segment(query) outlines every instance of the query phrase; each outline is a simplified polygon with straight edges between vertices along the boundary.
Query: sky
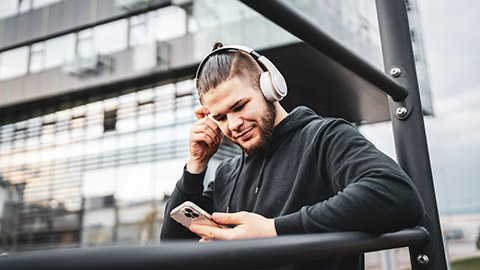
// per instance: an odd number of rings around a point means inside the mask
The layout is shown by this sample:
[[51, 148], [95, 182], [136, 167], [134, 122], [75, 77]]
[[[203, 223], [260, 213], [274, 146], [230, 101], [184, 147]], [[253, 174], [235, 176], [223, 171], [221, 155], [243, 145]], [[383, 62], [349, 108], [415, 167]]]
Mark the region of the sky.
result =
[[[421, 27], [423, 31], [424, 49], [429, 72], [431, 91], [435, 116], [425, 118], [425, 123], [438, 204], [440, 213], [444, 215], [464, 213], [480, 213], [480, 177], [478, 173], [480, 166], [480, 73], [480, 40], [480, 31], [477, 27], [480, 23], [480, 0], [461, 0], [457, 1], [437, 0], [417, 0], [420, 15]], [[362, 132], [387, 154], [394, 156], [393, 142], [390, 123], [381, 123], [362, 129]]]

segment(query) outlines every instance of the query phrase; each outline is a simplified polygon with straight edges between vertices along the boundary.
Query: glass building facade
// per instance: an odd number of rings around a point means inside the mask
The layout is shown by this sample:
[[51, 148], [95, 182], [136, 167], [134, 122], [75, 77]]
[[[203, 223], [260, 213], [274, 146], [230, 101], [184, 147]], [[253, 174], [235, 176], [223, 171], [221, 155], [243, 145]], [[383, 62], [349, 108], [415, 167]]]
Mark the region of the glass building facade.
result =
[[[193, 111], [198, 104], [198, 97], [192, 79], [195, 66], [209, 50], [213, 41], [220, 40], [226, 44], [244, 44], [260, 49], [286, 46], [300, 41], [237, 1], [214, 0], [196, 1], [141, 1], [5, 0], [0, 3], [0, 109], [4, 109], [0, 125], [0, 228], [5, 250], [28, 250], [49, 247], [152, 243], [157, 242], [162, 221], [164, 204], [181, 173], [188, 156], [188, 132], [195, 119]], [[374, 1], [290, 0], [291, 4], [343, 43], [378, 66], [382, 66]], [[206, 182], [211, 178], [215, 165], [223, 159], [240, 152], [232, 143], [226, 140], [211, 163]], [[421, 84], [425, 112], [430, 112], [428, 77]], [[424, 64], [420, 43], [416, 47], [418, 61]], [[23, 28], [31, 29], [23, 37], [12, 32]], [[81, 15], [72, 22], [65, 17], [77, 13]], [[52, 26], [55, 19], [65, 24]], [[412, 33], [417, 43], [421, 35]], [[426, 73], [425, 65], [418, 70]]]

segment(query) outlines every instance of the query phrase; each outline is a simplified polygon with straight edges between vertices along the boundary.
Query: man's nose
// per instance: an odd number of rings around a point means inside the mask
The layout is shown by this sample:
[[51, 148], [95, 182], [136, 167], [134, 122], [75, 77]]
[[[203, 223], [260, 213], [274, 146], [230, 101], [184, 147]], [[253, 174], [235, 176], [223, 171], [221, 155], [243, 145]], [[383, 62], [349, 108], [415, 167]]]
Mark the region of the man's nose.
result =
[[230, 130], [233, 131], [238, 131], [240, 127], [243, 123], [243, 119], [241, 117], [233, 115], [232, 115], [228, 117], [229, 127]]

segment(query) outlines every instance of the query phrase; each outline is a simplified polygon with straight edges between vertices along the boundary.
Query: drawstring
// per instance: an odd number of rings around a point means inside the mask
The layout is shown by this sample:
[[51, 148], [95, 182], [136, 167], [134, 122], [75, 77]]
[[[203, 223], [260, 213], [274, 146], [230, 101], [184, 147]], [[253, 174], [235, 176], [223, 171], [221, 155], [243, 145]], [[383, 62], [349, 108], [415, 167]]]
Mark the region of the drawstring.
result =
[[234, 183], [234, 186], [232, 191], [230, 194], [229, 200], [226, 209], [226, 213], [229, 213], [230, 207], [233, 197], [233, 195], [237, 186], [238, 180], [239, 182], [240, 175], [242, 171], [245, 161], [245, 154], [242, 150], [242, 155], [240, 168]]
[[268, 156], [268, 147], [265, 153], [265, 156], [262, 162], [261, 170], [257, 179], [256, 187], [255, 190], [255, 194], [258, 194], [259, 189], [262, 183], [264, 170], [265, 168], [266, 161]]
[[[228, 202], [226, 209], [226, 213], [229, 213], [231, 202], [232, 204], [233, 195], [237, 186], [240, 176], [244, 166], [246, 157], [245, 158], [245, 154], [242, 150], [242, 155], [240, 168], [235, 180], [233, 189], [231, 193], [230, 194]], [[266, 164], [268, 153], [268, 147], [265, 152], [265, 156], [262, 162], [261, 170], [257, 179], [254, 193], [258, 195], [259, 188], [261, 187], [265, 164]]]

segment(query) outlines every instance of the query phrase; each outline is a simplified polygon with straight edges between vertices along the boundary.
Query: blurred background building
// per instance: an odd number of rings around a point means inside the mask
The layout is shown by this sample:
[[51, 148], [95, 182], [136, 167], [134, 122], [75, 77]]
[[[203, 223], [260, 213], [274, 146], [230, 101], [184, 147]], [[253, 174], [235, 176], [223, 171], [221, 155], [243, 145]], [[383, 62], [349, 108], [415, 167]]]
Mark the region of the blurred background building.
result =
[[[238, 1], [230, 0], [84, 0], [2, 0], [0, 4], [0, 222], [1, 250], [29, 250], [49, 248], [128, 244], [157, 243], [163, 217], [164, 204], [181, 173], [188, 156], [188, 135], [191, 124], [195, 121], [193, 110], [199, 103], [192, 79], [198, 63], [211, 49], [213, 42], [219, 40], [226, 44], [242, 44], [255, 48], [273, 61], [286, 77], [291, 93], [282, 103], [288, 110], [299, 105], [307, 105], [321, 115], [342, 117], [358, 125], [387, 121], [389, 116], [386, 96], [371, 85], [270, 22]], [[291, 4], [340, 41], [383, 70], [377, 21], [374, 1], [320, 0], [288, 0]], [[423, 106], [425, 114], [433, 114], [420, 30], [414, 3], [407, 1]], [[206, 181], [212, 177], [211, 171], [220, 160], [238, 153], [239, 149], [226, 140], [210, 166]]]

